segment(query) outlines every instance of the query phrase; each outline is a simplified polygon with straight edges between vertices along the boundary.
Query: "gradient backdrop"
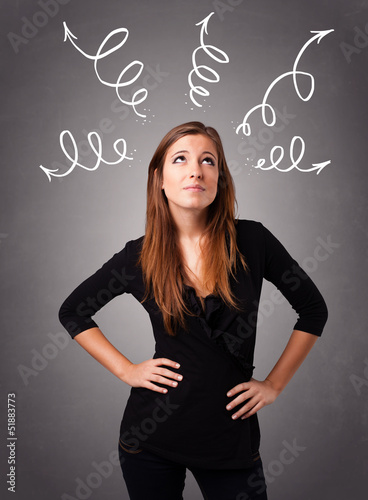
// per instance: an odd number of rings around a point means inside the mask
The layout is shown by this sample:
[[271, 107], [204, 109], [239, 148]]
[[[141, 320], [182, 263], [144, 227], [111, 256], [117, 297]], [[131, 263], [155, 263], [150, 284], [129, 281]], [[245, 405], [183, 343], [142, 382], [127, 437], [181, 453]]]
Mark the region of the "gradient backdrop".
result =
[[[368, 345], [366, 328], [367, 226], [367, 122], [368, 2], [357, 0], [188, 0], [184, 1], [56, 0], [2, 0], [1, 5], [1, 222], [0, 226], [1, 292], [1, 497], [23, 500], [129, 499], [115, 457], [120, 421], [130, 390], [70, 339], [56, 317], [61, 303], [71, 291], [128, 242], [144, 234], [148, 163], [161, 137], [174, 125], [195, 119], [219, 129], [235, 183], [239, 217], [260, 221], [272, 231], [314, 280], [328, 303], [330, 316], [325, 331], [300, 369], [275, 403], [258, 412], [262, 434], [261, 451], [268, 481], [269, 500], [359, 500], [367, 494], [367, 447]], [[132, 361], [138, 363], [153, 356], [154, 343], [148, 315], [133, 297], [127, 294], [113, 300], [94, 317], [107, 338]], [[287, 302], [277, 303], [271, 284], [265, 282], [260, 307], [258, 337], [255, 355], [255, 378], [263, 379], [280, 356], [297, 318]], [[267, 101], [278, 116], [274, 127], [264, 124], [259, 108], [250, 118], [251, 136], [235, 131], [249, 110], [261, 103], [267, 88], [280, 76], [290, 71], [300, 53], [298, 88], [304, 99], [310, 92], [313, 77], [314, 91], [308, 100], [299, 98], [290, 75], [274, 84]], [[188, 77], [193, 67], [192, 54], [200, 44], [200, 23], [212, 12], [204, 42], [218, 48], [215, 59], [201, 50], [195, 52], [204, 77], [220, 81], [210, 83], [193, 74], [193, 85], [207, 89], [207, 96], [193, 95], [200, 107], [190, 99]], [[16, 494], [7, 491], [8, 458], [11, 453], [7, 432], [7, 394], [16, 394]], [[122, 27], [130, 32], [122, 46], [97, 62], [98, 73], [108, 86], [97, 79], [93, 59], [106, 36]], [[126, 140], [126, 158], [112, 166], [102, 162], [95, 170], [96, 156], [86, 142], [90, 131], [100, 134], [103, 160], [114, 163], [119, 157], [112, 147], [118, 139]], [[115, 86], [121, 72], [133, 61], [142, 62], [127, 69], [120, 82], [137, 79], [119, 91], [128, 102], [140, 87], [148, 91], [146, 99], [134, 109], [118, 100]], [[65, 129], [73, 135], [80, 165], [72, 168], [58, 141]], [[270, 154], [275, 145], [284, 148], [284, 158], [276, 169], [255, 168], [261, 158], [270, 167]], [[189, 470], [184, 494], [186, 500], [203, 498]], [[115, 34], [99, 52], [107, 52], [127, 37], [122, 31]], [[289, 149], [294, 136], [301, 137], [306, 151], [298, 163], [301, 141], [295, 143], [293, 169]], [[84, 55], [64, 36], [63, 21], [75, 38], [71, 38]], [[307, 43], [318, 31], [333, 30], [318, 41]], [[303, 172], [322, 162], [330, 162], [320, 171]], [[72, 155], [71, 140], [65, 135], [65, 146]], [[39, 165], [55, 171], [49, 177]]]

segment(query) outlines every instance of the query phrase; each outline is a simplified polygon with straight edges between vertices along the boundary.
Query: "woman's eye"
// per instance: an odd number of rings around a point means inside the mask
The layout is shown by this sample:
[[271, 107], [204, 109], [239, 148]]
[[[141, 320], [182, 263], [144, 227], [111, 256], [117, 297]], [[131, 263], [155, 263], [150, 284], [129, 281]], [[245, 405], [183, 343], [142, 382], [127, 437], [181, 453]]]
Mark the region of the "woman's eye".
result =
[[181, 163], [185, 161], [185, 157], [183, 156], [177, 156], [179, 157], [175, 158], [173, 163]]
[[215, 164], [214, 160], [210, 157], [207, 157], [203, 159], [203, 163], [204, 162], [208, 163], [214, 166]]

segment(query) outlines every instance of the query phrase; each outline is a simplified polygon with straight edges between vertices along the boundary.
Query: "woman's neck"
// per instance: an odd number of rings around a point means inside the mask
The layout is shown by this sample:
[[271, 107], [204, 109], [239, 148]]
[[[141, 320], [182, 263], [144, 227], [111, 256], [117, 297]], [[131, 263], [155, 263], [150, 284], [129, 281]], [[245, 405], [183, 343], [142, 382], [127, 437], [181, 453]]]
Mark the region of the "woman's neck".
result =
[[196, 244], [199, 240], [205, 229], [207, 220], [207, 211], [203, 209], [200, 213], [194, 209], [185, 209], [181, 207], [177, 207], [177, 210], [171, 210], [172, 217], [176, 226], [179, 241], [185, 244]]

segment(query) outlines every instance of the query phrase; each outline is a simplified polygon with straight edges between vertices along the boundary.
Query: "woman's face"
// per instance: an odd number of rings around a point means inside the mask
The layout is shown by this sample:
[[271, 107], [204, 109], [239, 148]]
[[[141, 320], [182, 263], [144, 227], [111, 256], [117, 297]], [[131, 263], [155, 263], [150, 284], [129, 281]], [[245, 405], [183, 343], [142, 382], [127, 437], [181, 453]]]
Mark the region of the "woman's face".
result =
[[[216, 144], [208, 137], [201, 134], [187, 135], [179, 139], [167, 150], [163, 168], [163, 178], [162, 187], [168, 200], [170, 210], [178, 213], [185, 209], [195, 209], [200, 212], [208, 207], [215, 199], [217, 192], [217, 186], [219, 173], [218, 166], [218, 158]], [[194, 190], [188, 189], [188, 185], [198, 184], [204, 189], [200, 190]]]

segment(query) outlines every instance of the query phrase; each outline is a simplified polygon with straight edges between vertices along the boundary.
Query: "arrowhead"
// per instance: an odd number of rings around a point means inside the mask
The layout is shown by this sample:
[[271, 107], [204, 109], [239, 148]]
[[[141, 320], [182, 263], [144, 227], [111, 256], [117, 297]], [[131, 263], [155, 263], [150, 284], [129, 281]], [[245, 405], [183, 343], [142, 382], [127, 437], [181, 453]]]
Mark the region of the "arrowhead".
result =
[[52, 174], [50, 173], [52, 172], [57, 172], [58, 170], [59, 169], [54, 170], [48, 169], [47, 168], [42, 166], [41, 164], [40, 167], [43, 170], [47, 176], [49, 180], [50, 183], [51, 181], [51, 175], [54, 175]]
[[63, 39], [64, 43], [68, 37], [71, 41], [71, 38], [77, 39], [78, 38], [74, 35], [72, 33], [67, 26], [66, 22], [64, 20], [63, 24], [64, 28], [64, 41]]
[[319, 35], [316, 37], [317, 41], [317, 43], [321, 43], [320, 42], [325, 36], [334, 31], [334, 29], [329, 29], [331, 30], [314, 31], [311, 31], [311, 33], [315, 33]]
[[202, 24], [204, 25], [205, 33], [208, 34], [207, 28], [208, 22], [210, 18], [214, 13], [215, 12], [211, 12], [208, 16], [201, 21], [196, 24], [196, 26], [200, 26]]
[[324, 168], [329, 164], [331, 163], [331, 160], [330, 160], [328, 161], [327, 161], [315, 164], [311, 164], [315, 167], [319, 167], [317, 173], [316, 171], [317, 175], [322, 171], [323, 167]]

